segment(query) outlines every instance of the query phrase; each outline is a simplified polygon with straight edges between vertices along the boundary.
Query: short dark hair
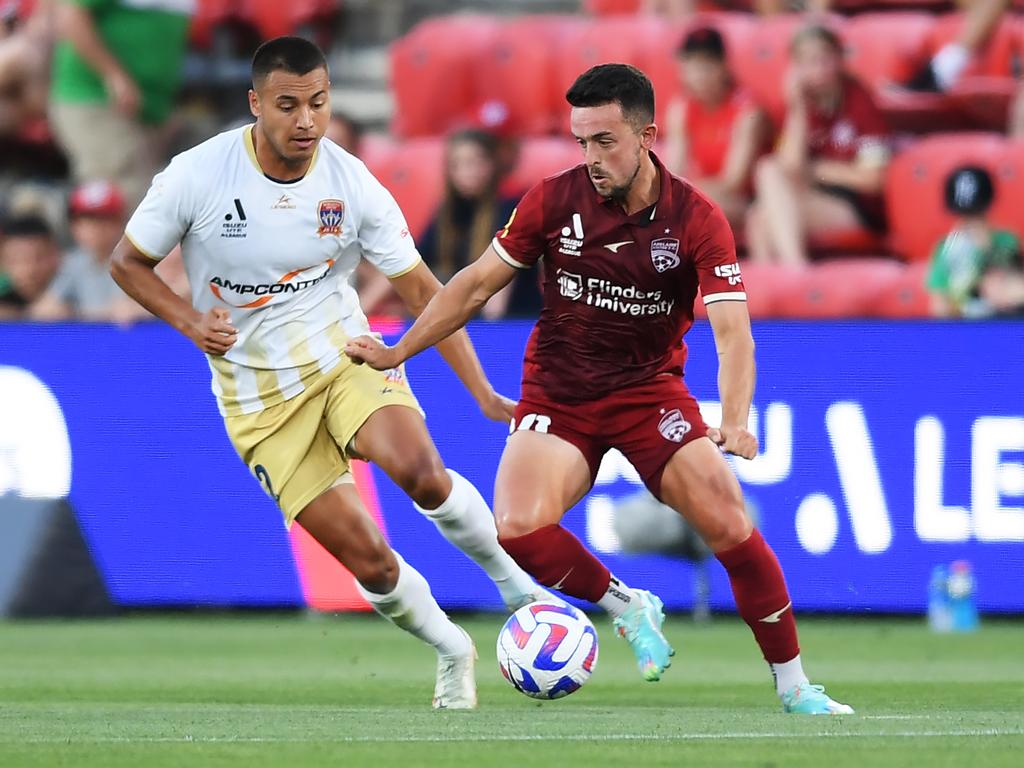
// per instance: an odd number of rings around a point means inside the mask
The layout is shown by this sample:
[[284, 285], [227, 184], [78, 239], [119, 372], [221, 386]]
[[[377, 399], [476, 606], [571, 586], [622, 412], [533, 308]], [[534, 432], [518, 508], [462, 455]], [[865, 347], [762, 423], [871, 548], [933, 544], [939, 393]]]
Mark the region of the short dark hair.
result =
[[716, 28], [709, 26], [702, 26], [690, 30], [683, 39], [677, 50], [677, 56], [683, 58], [693, 55], [705, 55], [717, 61], [726, 61], [726, 46], [722, 35]]
[[626, 120], [638, 128], [653, 122], [655, 113], [655, 98], [653, 86], [648, 78], [641, 70], [628, 64], [610, 63], [595, 66], [580, 75], [566, 93], [565, 99], [574, 107], [590, 107], [613, 103], [619, 104]]
[[318, 46], [312, 42], [301, 37], [281, 36], [267, 41], [260, 45], [253, 56], [251, 71], [254, 86], [263, 81], [273, 71], [282, 70], [292, 74], [304, 75], [319, 68], [328, 69], [326, 57]]
[[42, 237], [53, 240], [53, 231], [45, 219], [35, 214], [11, 215], [0, 223], [0, 234], [3, 238], [16, 237]]

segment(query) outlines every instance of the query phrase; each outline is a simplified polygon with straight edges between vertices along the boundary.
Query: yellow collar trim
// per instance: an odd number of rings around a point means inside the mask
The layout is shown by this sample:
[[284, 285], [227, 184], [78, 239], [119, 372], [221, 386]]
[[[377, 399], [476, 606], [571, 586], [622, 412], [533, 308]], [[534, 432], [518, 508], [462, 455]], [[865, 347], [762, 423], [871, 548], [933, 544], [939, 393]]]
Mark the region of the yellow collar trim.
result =
[[[250, 124], [243, 132], [244, 145], [248, 156], [255, 167], [261, 174], [266, 175], [260, 164], [256, 154], [253, 132], [255, 129], [255, 124]], [[319, 141], [312, 158], [303, 176], [303, 178], [311, 173], [319, 157], [320, 149]]]

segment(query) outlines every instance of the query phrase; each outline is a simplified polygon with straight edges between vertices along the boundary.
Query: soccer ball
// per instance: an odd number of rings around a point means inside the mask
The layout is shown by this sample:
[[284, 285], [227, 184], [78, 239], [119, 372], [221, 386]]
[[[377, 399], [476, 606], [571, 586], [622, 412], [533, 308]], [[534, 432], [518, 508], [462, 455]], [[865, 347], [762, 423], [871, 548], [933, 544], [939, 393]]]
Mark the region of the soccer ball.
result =
[[497, 656], [502, 674], [515, 689], [528, 696], [540, 699], [557, 699], [575, 692], [589, 679], [596, 665], [598, 656], [598, 643], [596, 631], [589, 619], [579, 610], [565, 603], [547, 601], [531, 603], [519, 609], [509, 617], [499, 634], [497, 642]]

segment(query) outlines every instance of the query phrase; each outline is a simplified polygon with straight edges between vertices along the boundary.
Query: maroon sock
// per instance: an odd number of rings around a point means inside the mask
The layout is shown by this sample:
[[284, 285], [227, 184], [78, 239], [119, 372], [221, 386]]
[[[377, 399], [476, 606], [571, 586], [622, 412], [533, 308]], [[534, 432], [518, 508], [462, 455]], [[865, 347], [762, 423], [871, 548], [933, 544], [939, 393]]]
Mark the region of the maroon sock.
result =
[[567, 595], [595, 603], [605, 595], [611, 579], [610, 571], [574, 536], [559, 525], [549, 525], [520, 537], [499, 539], [499, 543], [519, 565], [542, 585], [555, 588]]
[[783, 573], [777, 558], [758, 530], [754, 529], [750, 537], [740, 544], [715, 555], [728, 572], [739, 614], [750, 627], [767, 663], [782, 663], [790, 661], [800, 653], [795, 620]]

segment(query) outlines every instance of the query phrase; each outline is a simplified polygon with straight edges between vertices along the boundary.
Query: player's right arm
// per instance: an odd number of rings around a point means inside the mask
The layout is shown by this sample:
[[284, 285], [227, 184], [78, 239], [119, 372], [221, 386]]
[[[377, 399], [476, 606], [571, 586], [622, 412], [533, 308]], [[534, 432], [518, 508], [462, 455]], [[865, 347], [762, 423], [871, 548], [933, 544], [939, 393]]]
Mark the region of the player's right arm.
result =
[[155, 271], [156, 265], [181, 242], [194, 222], [195, 190], [202, 182], [192, 168], [198, 164], [186, 153], [176, 157], [166, 169], [156, 176], [145, 197], [126, 225], [125, 233], [112, 254], [110, 270], [113, 278], [126, 293], [143, 307], [185, 335], [206, 354], [223, 355], [232, 347], [237, 337], [237, 330], [231, 325], [227, 308], [214, 308], [204, 314], [196, 311], [190, 303], [175, 293]]
[[205, 353], [213, 355], [223, 355], [234, 345], [238, 331], [231, 324], [228, 309], [214, 308], [204, 314], [194, 309], [191, 304], [176, 294], [171, 289], [155, 271], [158, 262], [140, 251], [127, 237], [123, 237], [113, 251], [110, 270], [113, 278], [125, 293], [154, 315], [165, 321], [188, 338]]
[[365, 336], [350, 340], [345, 351], [353, 360], [366, 363], [379, 371], [396, 367], [411, 357], [445, 339], [466, 325], [491, 297], [511, 282], [517, 270], [506, 263], [491, 245], [481, 257], [458, 273], [435, 294], [412, 326], [394, 347], [388, 347], [372, 337]]

